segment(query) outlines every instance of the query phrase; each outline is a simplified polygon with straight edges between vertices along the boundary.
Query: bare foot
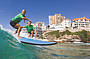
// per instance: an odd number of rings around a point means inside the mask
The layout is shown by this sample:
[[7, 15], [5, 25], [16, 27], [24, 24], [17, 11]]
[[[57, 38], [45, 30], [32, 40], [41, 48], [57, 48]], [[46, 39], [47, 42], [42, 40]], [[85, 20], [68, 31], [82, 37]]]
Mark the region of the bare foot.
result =
[[22, 37], [18, 36], [16, 36], [20, 39], [22, 39]]
[[16, 34], [16, 31], [13, 33]]

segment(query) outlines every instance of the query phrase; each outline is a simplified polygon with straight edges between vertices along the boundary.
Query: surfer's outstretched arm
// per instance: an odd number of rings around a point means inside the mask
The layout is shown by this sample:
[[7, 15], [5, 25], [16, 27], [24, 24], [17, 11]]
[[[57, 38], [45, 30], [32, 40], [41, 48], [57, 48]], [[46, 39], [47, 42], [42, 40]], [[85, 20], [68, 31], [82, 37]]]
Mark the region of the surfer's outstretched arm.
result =
[[31, 21], [31, 20], [25, 17], [23, 17], [25, 23], [25, 20]]
[[21, 26], [21, 28], [25, 28], [25, 26]]

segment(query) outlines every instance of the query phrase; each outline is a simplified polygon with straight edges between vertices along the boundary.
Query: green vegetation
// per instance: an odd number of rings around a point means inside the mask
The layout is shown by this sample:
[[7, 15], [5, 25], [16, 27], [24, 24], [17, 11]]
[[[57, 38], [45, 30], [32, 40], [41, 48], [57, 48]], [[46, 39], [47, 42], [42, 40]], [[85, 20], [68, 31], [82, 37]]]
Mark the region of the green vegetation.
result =
[[90, 32], [85, 30], [84, 30], [77, 32], [73, 32], [75, 33], [68, 31], [70, 30], [67, 30], [63, 32], [55, 31], [53, 31], [46, 34], [47, 35], [55, 35], [57, 39], [58, 38], [61, 36], [66, 35], [64, 34], [71, 35], [78, 35], [82, 41], [83, 42], [87, 42], [87, 40], [90, 41]]
[[61, 34], [62, 36], [66, 34], [68, 35], [72, 35], [74, 33], [72, 33], [68, 30], [67, 30], [63, 32], [60, 32], [60, 36]]
[[40, 36], [39, 39], [43, 39], [43, 36]]
[[79, 32], [75, 32], [74, 34], [79, 36], [83, 42], [87, 42], [89, 36], [88, 33], [90, 33], [90, 32], [88, 32], [84, 30], [83, 30]]
[[59, 39], [60, 35], [59, 30], [55, 31], [53, 31], [46, 34], [47, 35], [55, 35], [57, 39], [58, 37]]

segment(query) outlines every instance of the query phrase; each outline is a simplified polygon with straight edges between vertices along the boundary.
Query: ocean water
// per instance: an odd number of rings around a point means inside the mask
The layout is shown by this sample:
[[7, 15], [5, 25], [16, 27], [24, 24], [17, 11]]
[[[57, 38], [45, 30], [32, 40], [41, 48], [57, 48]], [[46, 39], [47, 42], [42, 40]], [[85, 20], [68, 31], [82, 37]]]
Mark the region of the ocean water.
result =
[[40, 46], [27, 44], [23, 44], [18, 42], [16, 38], [11, 35], [7, 32], [2, 30], [0, 30], [0, 59], [90, 59], [90, 47], [89, 43], [87, 44], [82, 43], [84, 44], [74, 44], [69, 43], [67, 44], [63, 43], [61, 44], [62, 43], [55, 44], [57, 45], [45, 46]]

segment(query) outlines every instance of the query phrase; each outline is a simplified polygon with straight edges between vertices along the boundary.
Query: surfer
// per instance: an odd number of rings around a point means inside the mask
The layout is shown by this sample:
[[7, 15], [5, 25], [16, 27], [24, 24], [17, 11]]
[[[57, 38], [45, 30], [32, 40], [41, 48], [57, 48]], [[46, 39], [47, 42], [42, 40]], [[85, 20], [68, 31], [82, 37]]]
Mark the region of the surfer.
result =
[[30, 24], [33, 22], [32, 21], [28, 21], [27, 25], [23, 26], [23, 28], [26, 28], [28, 33], [28, 37], [30, 37], [31, 36], [32, 38], [35, 31], [35, 36], [37, 36], [37, 32], [34, 26]]
[[23, 38], [19, 36], [21, 29], [22, 28], [19, 24], [21, 20], [24, 20], [25, 23], [25, 20], [32, 21], [30, 20], [29, 19], [25, 17], [26, 11], [27, 10], [23, 9], [22, 12], [17, 15], [13, 18], [12, 19], [10, 22], [10, 24], [13, 28], [17, 29], [15, 32], [15, 34], [18, 33], [17, 36], [19, 38]]

